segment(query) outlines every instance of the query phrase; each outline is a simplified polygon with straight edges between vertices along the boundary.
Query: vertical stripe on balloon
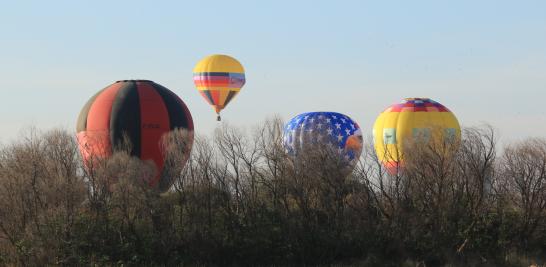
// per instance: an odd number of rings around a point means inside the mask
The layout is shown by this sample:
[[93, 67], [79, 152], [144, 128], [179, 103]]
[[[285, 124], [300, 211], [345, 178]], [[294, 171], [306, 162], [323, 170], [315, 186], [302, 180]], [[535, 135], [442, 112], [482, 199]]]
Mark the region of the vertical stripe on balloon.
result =
[[[145, 83], [137, 82], [138, 86], [137, 88], [140, 101], [141, 131], [141, 140], [140, 144], [141, 148], [141, 159], [146, 161], [150, 159], [154, 161], [158, 171], [161, 171], [163, 167], [163, 156], [161, 152], [161, 144], [158, 142], [147, 142], [147, 140], [161, 140], [161, 137], [170, 130], [170, 126], [168, 112], [162, 98], [150, 83]], [[159, 180], [159, 174], [150, 183], [153, 187]]]
[[118, 91], [125, 83], [117, 83], [106, 89], [100, 94], [96, 98], [89, 110], [89, 114], [87, 118], [87, 124], [86, 131], [103, 131], [109, 129], [110, 119], [110, 115], [113, 103], [116, 95]]
[[112, 152], [112, 145], [110, 141], [110, 116], [115, 97], [118, 91], [123, 85], [122, 83], [116, 83], [105, 89], [99, 94], [91, 105], [88, 112], [87, 119], [86, 130], [84, 135], [81, 135], [82, 140], [77, 140], [82, 143], [90, 151], [86, 151], [91, 155], [104, 156]]
[[101, 90], [91, 97], [82, 109], [78, 117], [77, 126], [76, 128], [77, 132], [84, 131], [87, 129], [87, 120], [90, 108], [95, 101], [98, 95], [100, 95], [106, 88]]
[[210, 90], [202, 90], [200, 91], [201, 93], [205, 98], [210, 105], [214, 105], [214, 101], [210, 92]]
[[219, 93], [219, 103], [217, 104], [221, 105], [225, 105], [225, 101], [229, 92], [228, 90], [220, 90]]
[[219, 99], [219, 94], [220, 94], [218, 90], [209, 90], [211, 96], [213, 100], [213, 102], [215, 105], [219, 105], [220, 104]]
[[[121, 148], [125, 145], [124, 142], [128, 141], [132, 144], [138, 144], [141, 140], [139, 96], [136, 89], [137, 85], [134, 81], [123, 83], [123, 86], [118, 91], [112, 106], [109, 130], [110, 128], [110, 141], [114, 148], [114, 149]], [[140, 157], [140, 146], [133, 145], [131, 152], [132, 156]]]
[[162, 86], [157, 84], [153, 84], [156, 91], [162, 98], [165, 105], [167, 109], [169, 119], [170, 129], [185, 128], [193, 128], [193, 125], [190, 125], [191, 118], [188, 118], [189, 113], [185, 106], [180, 99], [180, 98], [173, 93], [169, 90]]
[[224, 105], [227, 105], [233, 98], [233, 96], [234, 98], [236, 94], [237, 96], [238, 91], [229, 91], [229, 93], [226, 98]]

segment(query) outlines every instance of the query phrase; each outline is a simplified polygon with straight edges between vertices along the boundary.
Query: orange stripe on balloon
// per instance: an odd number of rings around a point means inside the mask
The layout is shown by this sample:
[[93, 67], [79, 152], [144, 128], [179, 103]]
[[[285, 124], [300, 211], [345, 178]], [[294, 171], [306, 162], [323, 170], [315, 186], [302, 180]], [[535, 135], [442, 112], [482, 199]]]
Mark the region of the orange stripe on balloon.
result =
[[123, 83], [116, 83], [103, 90], [96, 98], [89, 110], [88, 114], [86, 131], [78, 134], [78, 142], [80, 147], [80, 151], [85, 151], [82, 155], [85, 161], [93, 157], [104, 157], [110, 155], [112, 149], [109, 136], [110, 134], [110, 120], [112, 107], [119, 89], [125, 84]]
[[221, 103], [219, 102], [220, 98], [220, 91], [218, 90], [209, 90], [210, 93], [214, 104], [216, 105], [220, 105]]
[[125, 83], [116, 83], [105, 89], [102, 93], [97, 96], [90, 109], [88, 114], [87, 121], [87, 126], [86, 130], [90, 131], [103, 130], [109, 130], [110, 122], [110, 115], [115, 98], [118, 91]]
[[225, 106], [226, 99], [229, 93], [229, 91], [228, 91], [222, 90], [224, 91], [220, 91], [219, 103], [217, 104], [224, 106]]

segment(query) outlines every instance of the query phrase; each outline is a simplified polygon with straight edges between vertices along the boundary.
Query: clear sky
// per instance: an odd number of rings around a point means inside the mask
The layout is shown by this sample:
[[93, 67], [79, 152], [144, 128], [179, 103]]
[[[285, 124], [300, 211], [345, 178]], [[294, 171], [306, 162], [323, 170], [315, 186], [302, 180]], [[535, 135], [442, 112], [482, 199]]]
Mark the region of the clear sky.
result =
[[251, 126], [276, 113], [286, 119], [306, 111], [335, 111], [350, 115], [369, 135], [376, 116], [387, 106], [405, 97], [429, 97], [445, 105], [454, 112], [463, 126], [471, 126], [486, 122], [497, 128], [503, 140], [516, 140], [531, 136], [546, 137], [546, 1], [440, 1], [173, 1], [52, 1], [0, 1], [0, 142], [5, 143], [16, 137], [23, 127], [34, 126], [42, 130], [60, 126], [74, 131], [78, 113], [87, 100], [98, 90], [120, 79], [150, 79], [171, 89], [185, 101], [192, 113], [197, 133], [210, 134], [218, 124], [213, 111], [193, 87], [192, 70], [195, 63], [208, 54], [223, 53], [237, 57], [246, 68], [247, 83], [241, 92], [223, 112], [223, 118], [232, 125]]

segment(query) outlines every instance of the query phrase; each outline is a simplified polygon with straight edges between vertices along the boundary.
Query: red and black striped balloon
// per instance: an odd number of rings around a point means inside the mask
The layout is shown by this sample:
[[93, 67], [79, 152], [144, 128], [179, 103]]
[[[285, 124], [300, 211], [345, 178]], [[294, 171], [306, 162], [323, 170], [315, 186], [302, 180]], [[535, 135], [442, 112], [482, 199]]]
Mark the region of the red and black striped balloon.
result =
[[191, 115], [187, 107], [179, 97], [167, 88], [148, 80], [124, 80], [118, 81], [95, 94], [86, 104], [81, 111], [77, 123], [77, 136], [80, 150], [86, 166], [91, 159], [96, 157], [101, 158], [108, 157], [115, 151], [123, 146], [124, 142], [131, 141], [131, 154], [143, 160], [153, 160], [159, 173], [149, 184], [154, 187], [158, 187], [160, 191], [166, 191], [172, 185], [159, 180], [171, 178], [163, 177], [164, 156], [161, 150], [161, 139], [163, 135], [175, 129], [185, 129], [189, 131], [189, 144], [193, 143], [193, 123]]

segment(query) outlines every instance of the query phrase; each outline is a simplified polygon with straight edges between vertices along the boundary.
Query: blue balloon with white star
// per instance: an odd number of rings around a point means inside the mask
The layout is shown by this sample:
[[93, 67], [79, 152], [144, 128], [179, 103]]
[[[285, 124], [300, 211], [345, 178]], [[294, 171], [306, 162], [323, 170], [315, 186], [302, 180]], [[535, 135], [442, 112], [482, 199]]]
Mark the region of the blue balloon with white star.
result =
[[349, 117], [343, 114], [335, 112], [308, 112], [296, 116], [285, 124], [283, 138], [283, 145], [287, 153], [294, 156], [308, 146], [313, 145], [337, 151], [342, 159], [352, 163], [356, 161], [360, 156], [362, 149], [362, 133], [358, 124]]

